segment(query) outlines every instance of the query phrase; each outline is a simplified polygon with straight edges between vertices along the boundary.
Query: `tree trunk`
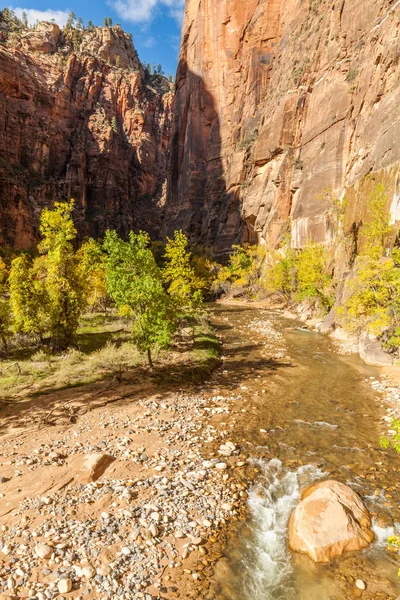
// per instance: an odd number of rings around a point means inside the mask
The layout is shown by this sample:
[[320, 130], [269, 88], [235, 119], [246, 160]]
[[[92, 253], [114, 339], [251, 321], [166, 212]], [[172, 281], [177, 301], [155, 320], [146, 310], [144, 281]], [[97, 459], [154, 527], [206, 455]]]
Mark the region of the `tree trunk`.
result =
[[151, 354], [151, 350], [149, 347], [147, 350], [147, 355], [150, 368], [151, 369], [153, 369], [153, 363]]

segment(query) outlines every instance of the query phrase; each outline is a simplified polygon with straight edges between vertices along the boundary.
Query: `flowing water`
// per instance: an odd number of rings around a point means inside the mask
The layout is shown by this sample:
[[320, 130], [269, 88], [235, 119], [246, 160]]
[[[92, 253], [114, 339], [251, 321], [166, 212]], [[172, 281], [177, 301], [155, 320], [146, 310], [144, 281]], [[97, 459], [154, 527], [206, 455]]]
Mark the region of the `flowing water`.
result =
[[[367, 380], [378, 376], [379, 370], [365, 366], [356, 355], [340, 356], [329, 337], [305, 330], [298, 323], [285, 319], [279, 314], [248, 306], [216, 305], [213, 310], [214, 323], [224, 338], [224, 366], [215, 378], [216, 389], [221, 395], [234, 396], [235, 438], [246, 452], [255, 457], [255, 466], [258, 473], [249, 496], [249, 519], [232, 532], [226, 555], [217, 568], [217, 580], [213, 598], [228, 600], [342, 600], [353, 597], [355, 578], [363, 579], [368, 585], [363, 598], [400, 598], [400, 589], [397, 576], [398, 560], [385, 551], [385, 541], [400, 520], [400, 500], [399, 457], [379, 447], [379, 438], [383, 430], [381, 418], [385, 413], [382, 402]], [[337, 559], [330, 565], [316, 565], [309, 558], [290, 553], [287, 546], [287, 523], [292, 510], [299, 501], [301, 487], [322, 478], [333, 478], [348, 484], [362, 496], [373, 516], [377, 540], [369, 549]]]

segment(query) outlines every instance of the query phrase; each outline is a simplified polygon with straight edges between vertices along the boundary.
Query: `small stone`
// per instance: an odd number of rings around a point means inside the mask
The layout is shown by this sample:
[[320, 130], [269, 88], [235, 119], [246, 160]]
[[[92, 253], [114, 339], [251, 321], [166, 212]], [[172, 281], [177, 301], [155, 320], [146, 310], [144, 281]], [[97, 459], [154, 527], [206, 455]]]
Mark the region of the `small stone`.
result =
[[203, 541], [201, 537], [191, 537], [190, 539], [192, 544], [194, 545], [198, 545], [202, 544]]
[[53, 553], [53, 549], [52, 547], [48, 545], [43, 543], [40, 543], [36, 545], [34, 550], [36, 554], [39, 558], [45, 559], [50, 558]]
[[185, 537], [186, 537], [184, 533], [182, 533], [184, 532], [180, 530], [176, 530], [174, 535], [176, 539], [181, 539]]
[[159, 532], [157, 527], [154, 523], [150, 525], [149, 530], [149, 531], [153, 537], [157, 537]]
[[91, 579], [95, 576], [96, 572], [96, 570], [91, 565], [87, 565], [83, 567], [82, 568], [82, 575], [87, 579]]
[[60, 579], [57, 585], [58, 589], [60, 593], [69, 593], [72, 589], [72, 581], [68, 578], [63, 578], [61, 579]]
[[219, 462], [221, 463], [216, 463], [215, 467], [219, 470], [223, 470], [227, 469], [227, 464], [223, 462]]
[[355, 583], [356, 588], [360, 590], [364, 590], [366, 589], [366, 585], [364, 581], [360, 579], [357, 579]]

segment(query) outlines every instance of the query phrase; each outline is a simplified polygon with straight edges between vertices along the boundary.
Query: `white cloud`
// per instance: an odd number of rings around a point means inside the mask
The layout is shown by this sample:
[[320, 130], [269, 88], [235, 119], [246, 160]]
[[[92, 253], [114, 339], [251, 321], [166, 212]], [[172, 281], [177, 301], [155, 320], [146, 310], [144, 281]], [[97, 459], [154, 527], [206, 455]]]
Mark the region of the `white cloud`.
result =
[[40, 10], [24, 8], [17, 7], [17, 8], [10, 7], [16, 14], [20, 18], [22, 17], [22, 13], [25, 12], [27, 16], [28, 22], [31, 25], [35, 24], [38, 21], [50, 21], [54, 19], [57, 24], [62, 27], [66, 24], [68, 17], [70, 11], [53, 10], [53, 9], [44, 10]]
[[185, 0], [109, 0], [108, 4], [113, 7], [119, 16], [125, 20], [137, 23], [149, 22], [154, 16], [157, 9], [162, 6], [168, 7], [171, 16], [181, 22], [183, 15]]

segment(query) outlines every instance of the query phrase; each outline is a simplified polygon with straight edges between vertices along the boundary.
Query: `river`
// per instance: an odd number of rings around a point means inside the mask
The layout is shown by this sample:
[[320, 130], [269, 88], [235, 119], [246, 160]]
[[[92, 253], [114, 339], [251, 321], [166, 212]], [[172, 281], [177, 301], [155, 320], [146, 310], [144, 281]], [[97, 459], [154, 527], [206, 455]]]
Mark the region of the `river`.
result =
[[[385, 541], [400, 517], [399, 455], [379, 448], [379, 438], [383, 430], [381, 419], [385, 413], [382, 401], [372, 389], [368, 378], [377, 378], [379, 370], [367, 366], [355, 355], [340, 356], [331, 338], [303, 329], [302, 324], [283, 318], [280, 314], [251, 306], [217, 305], [213, 308], [212, 322], [224, 339], [224, 362], [213, 382], [221, 395], [235, 395], [235, 411], [238, 416], [234, 432], [235, 438], [254, 459], [258, 474], [249, 494], [249, 518], [231, 532], [225, 555], [217, 566], [213, 597], [219, 600], [339, 600], [356, 597], [380, 599], [400, 597], [397, 573], [399, 566], [397, 559], [385, 551]], [[287, 525], [290, 514], [300, 497], [300, 489], [307, 484], [323, 478], [336, 479], [348, 484], [361, 495], [373, 516], [377, 540], [369, 549], [337, 559], [329, 565], [316, 565], [309, 558], [291, 553], [287, 546]], [[367, 583], [366, 593], [356, 589], [354, 583], [358, 577]]]

